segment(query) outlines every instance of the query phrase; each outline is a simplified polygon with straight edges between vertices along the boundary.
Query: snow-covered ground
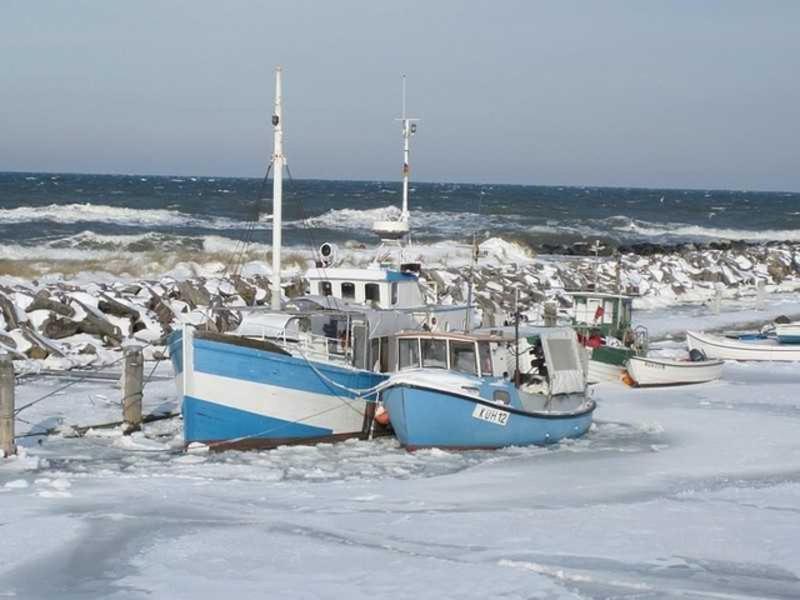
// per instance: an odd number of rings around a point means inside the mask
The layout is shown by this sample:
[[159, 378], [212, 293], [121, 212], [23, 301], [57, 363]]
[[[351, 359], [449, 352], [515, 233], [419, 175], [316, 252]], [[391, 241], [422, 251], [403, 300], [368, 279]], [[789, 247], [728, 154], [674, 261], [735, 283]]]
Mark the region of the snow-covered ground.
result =
[[[124, 438], [118, 430], [95, 430], [85, 437], [22, 438], [21, 456], [0, 463], [0, 595], [22, 598], [353, 598], [800, 598], [800, 370], [795, 364], [726, 364], [723, 381], [690, 387], [643, 391], [605, 383], [593, 391], [599, 405], [591, 432], [583, 439], [547, 448], [514, 448], [492, 452], [403, 451], [393, 440], [282, 448], [269, 452], [186, 453], [180, 450], [180, 420], [173, 419], [147, 425], [144, 433]], [[78, 383], [22, 412], [17, 433], [58, 425], [103, 423], [120, 419], [119, 390], [106, 380]], [[169, 365], [164, 361], [145, 390], [146, 412], [175, 410], [176, 402]], [[17, 388], [17, 407], [69, 382], [35, 377]]]
[[800, 301], [795, 294], [773, 294], [766, 297], [762, 304], [758, 303], [755, 297], [747, 297], [739, 299], [727, 299], [722, 301], [720, 313], [716, 314], [710, 304], [685, 304], [647, 310], [635, 310], [633, 315], [634, 325], [641, 325], [645, 326], [651, 339], [677, 338], [684, 339], [686, 330], [703, 331], [716, 331], [728, 329], [748, 329], [757, 330], [765, 324], [770, 323], [778, 316], [787, 316], [793, 320], [800, 320]]

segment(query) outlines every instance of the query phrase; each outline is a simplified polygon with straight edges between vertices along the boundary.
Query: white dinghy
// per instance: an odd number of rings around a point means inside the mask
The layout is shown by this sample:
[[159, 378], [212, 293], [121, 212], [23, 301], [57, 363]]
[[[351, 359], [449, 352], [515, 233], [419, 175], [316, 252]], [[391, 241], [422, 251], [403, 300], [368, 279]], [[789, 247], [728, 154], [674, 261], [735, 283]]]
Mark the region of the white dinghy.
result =
[[628, 373], [638, 386], [660, 386], [694, 384], [712, 381], [720, 378], [724, 361], [716, 359], [688, 360], [682, 360], [667, 358], [645, 357], [631, 357], [627, 364]]
[[696, 332], [687, 331], [687, 344], [690, 350], [697, 349], [704, 353], [707, 357], [725, 360], [756, 361], [800, 361], [800, 345], [783, 345], [774, 339], [752, 340], [739, 340]]

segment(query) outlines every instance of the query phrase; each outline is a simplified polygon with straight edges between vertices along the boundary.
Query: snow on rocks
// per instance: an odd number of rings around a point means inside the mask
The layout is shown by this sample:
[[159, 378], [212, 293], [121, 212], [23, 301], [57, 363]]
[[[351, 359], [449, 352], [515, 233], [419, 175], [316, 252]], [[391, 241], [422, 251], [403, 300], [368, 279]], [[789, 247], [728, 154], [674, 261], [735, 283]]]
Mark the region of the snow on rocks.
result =
[[[466, 302], [471, 278], [474, 298], [487, 326], [507, 324], [518, 299], [521, 312], [532, 319], [540, 318], [544, 302], [554, 301], [564, 315], [572, 309], [571, 291], [589, 289], [593, 284], [601, 291], [619, 291], [636, 295], [638, 308], [707, 302], [714, 296], [716, 284], [723, 286], [726, 297], [755, 296], [757, 283], [765, 283], [767, 292], [800, 290], [800, 244], [785, 243], [748, 246], [732, 244], [712, 246], [649, 247], [641, 252], [626, 251], [617, 256], [533, 255], [519, 244], [492, 237], [481, 245], [477, 264], [473, 269], [466, 260], [453, 261], [447, 253], [429, 255], [422, 277], [428, 301], [449, 304]], [[148, 357], [164, 357], [165, 336], [185, 322], [223, 332], [238, 326], [237, 307], [267, 304], [270, 297], [269, 268], [250, 263], [240, 274], [228, 274], [223, 270], [175, 270], [157, 280], [105, 280], [74, 283], [46, 277], [34, 282], [5, 278], [0, 285], [0, 349], [10, 352], [19, 364], [26, 359], [55, 361], [62, 365], [101, 364], [117, 356], [122, 345], [132, 340], [147, 346]], [[303, 294], [304, 283], [296, 278], [283, 286], [285, 295]], [[351, 257], [357, 267], [360, 254]]]

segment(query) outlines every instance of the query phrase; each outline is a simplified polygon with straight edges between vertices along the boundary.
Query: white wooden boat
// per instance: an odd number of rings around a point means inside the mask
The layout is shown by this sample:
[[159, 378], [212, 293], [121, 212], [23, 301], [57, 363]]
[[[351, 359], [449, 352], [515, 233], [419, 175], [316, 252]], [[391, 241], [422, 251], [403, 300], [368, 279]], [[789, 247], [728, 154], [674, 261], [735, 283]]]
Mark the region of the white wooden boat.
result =
[[724, 361], [716, 359], [709, 359], [697, 361], [650, 357], [633, 357], [628, 360], [627, 367], [628, 373], [638, 386], [659, 386], [693, 384], [712, 381], [720, 378]]
[[690, 350], [697, 349], [701, 351], [709, 358], [728, 360], [755, 361], [800, 361], [800, 345], [782, 345], [776, 339], [753, 340], [748, 341], [731, 339], [699, 332], [687, 331], [687, 344]]

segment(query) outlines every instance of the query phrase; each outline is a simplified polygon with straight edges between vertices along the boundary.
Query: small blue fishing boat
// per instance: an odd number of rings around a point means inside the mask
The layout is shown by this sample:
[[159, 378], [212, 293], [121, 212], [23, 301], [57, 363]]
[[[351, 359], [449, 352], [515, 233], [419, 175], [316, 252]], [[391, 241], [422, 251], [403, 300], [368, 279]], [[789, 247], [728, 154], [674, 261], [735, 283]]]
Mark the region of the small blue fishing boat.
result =
[[531, 351], [544, 377], [518, 386], [508, 378], [508, 353], [502, 356], [508, 340], [474, 334], [409, 333], [397, 336], [398, 371], [382, 384], [380, 399], [398, 439], [407, 448], [488, 449], [519, 445], [544, 445], [583, 435], [591, 425], [595, 402], [585, 396], [585, 370], [576, 337], [572, 329], [552, 329], [539, 335]]

